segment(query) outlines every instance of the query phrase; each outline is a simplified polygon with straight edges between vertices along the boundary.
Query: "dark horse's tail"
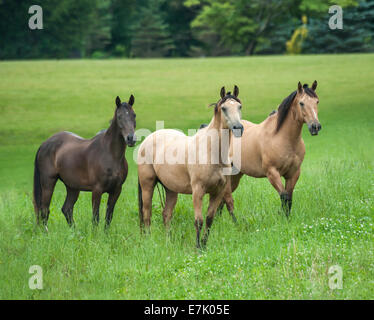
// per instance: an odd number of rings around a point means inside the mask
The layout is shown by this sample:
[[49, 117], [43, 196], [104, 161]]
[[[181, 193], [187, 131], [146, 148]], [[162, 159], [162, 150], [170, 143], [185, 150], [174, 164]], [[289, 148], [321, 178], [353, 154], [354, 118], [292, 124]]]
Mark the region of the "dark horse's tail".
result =
[[39, 148], [36, 154], [35, 160], [34, 163], [34, 181], [33, 196], [33, 200], [35, 212], [37, 214], [37, 218], [41, 207], [42, 195], [42, 191], [40, 177], [40, 172], [38, 162], [38, 157], [40, 149], [41, 148]]

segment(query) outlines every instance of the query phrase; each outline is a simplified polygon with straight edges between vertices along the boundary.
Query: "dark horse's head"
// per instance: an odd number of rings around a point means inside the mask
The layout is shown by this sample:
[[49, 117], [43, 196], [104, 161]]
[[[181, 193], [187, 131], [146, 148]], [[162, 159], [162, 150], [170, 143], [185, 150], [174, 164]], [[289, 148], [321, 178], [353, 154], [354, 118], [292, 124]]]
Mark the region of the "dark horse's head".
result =
[[114, 120], [116, 121], [119, 128], [126, 144], [131, 147], [135, 146], [136, 140], [135, 132], [136, 124], [136, 115], [133, 108], [135, 97], [131, 95], [128, 102], [121, 102], [120, 98], [117, 95], [116, 102], [117, 107]]

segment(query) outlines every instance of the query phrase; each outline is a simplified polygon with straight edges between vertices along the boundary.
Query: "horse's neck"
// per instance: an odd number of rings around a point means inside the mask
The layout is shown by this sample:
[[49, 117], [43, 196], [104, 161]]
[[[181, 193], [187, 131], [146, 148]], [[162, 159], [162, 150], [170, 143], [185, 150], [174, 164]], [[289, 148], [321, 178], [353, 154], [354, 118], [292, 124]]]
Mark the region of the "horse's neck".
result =
[[[211, 143], [217, 143], [219, 147], [218, 146], [219, 154], [219, 163], [222, 164], [224, 163], [223, 158], [227, 156], [228, 158], [229, 156], [230, 145], [231, 143], [232, 139], [232, 134], [231, 130], [228, 129], [223, 127], [221, 116], [221, 112], [217, 111], [209, 124], [207, 128], [209, 130], [217, 130], [218, 133], [217, 137], [216, 135], [211, 136]], [[223, 135], [223, 129], [228, 130], [229, 134], [229, 135], [224, 142], [224, 143], [222, 143]], [[222, 148], [224, 148], [224, 152], [223, 153]], [[226, 147], [225, 143], [227, 143], [228, 144]]]
[[281, 128], [280, 129], [278, 134], [282, 135], [285, 139], [291, 143], [295, 143], [301, 140], [302, 131], [303, 123], [298, 117], [297, 115], [295, 118], [293, 108], [297, 108], [297, 105], [292, 105], [284, 122]]
[[114, 157], [118, 159], [122, 159], [124, 155], [126, 147], [126, 144], [119, 128], [116, 121], [116, 116], [115, 116], [112, 121], [110, 126], [106, 132], [104, 136], [104, 138], [107, 142], [109, 146], [110, 151]]

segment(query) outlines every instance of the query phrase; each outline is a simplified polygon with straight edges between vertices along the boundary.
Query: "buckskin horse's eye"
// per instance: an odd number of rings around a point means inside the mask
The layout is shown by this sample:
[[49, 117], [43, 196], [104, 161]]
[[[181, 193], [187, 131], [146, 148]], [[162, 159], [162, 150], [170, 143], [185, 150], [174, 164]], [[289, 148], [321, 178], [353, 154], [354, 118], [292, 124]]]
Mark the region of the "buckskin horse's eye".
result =
[[222, 111], [226, 112], [227, 107], [226, 109], [226, 107], [222, 107]]
[[303, 107], [304, 107], [304, 103], [302, 102], [300, 102], [300, 106]]

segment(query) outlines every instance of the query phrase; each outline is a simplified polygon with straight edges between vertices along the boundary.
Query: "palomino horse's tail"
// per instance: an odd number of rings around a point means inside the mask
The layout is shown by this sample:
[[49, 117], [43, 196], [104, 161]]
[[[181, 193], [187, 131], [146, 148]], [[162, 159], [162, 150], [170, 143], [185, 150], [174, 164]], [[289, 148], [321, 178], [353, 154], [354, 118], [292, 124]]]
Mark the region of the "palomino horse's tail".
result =
[[35, 160], [34, 163], [34, 181], [33, 196], [33, 200], [35, 212], [38, 217], [39, 210], [40, 212], [42, 197], [42, 190], [40, 178], [40, 172], [38, 162], [38, 157], [40, 149], [41, 148], [39, 148], [36, 154]]

